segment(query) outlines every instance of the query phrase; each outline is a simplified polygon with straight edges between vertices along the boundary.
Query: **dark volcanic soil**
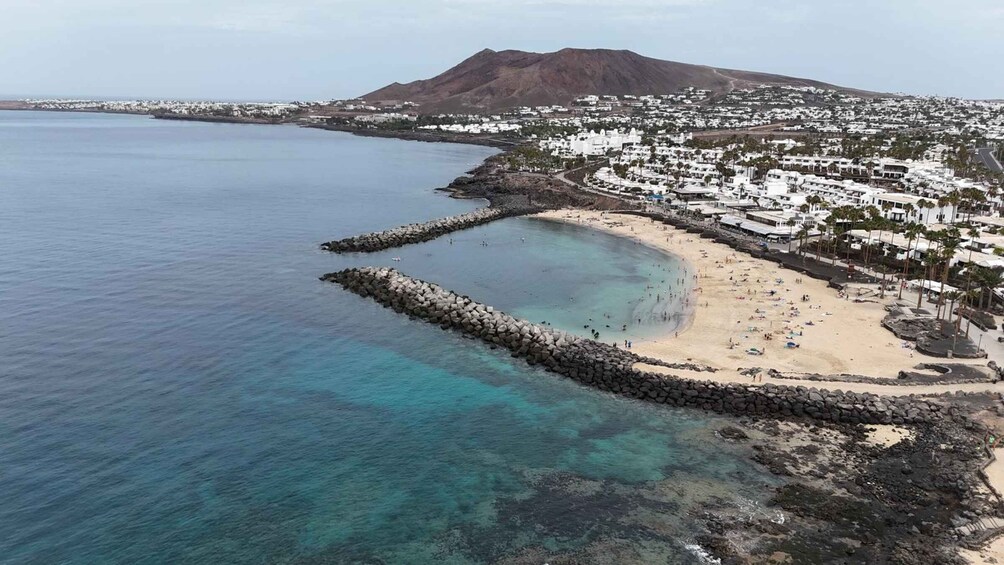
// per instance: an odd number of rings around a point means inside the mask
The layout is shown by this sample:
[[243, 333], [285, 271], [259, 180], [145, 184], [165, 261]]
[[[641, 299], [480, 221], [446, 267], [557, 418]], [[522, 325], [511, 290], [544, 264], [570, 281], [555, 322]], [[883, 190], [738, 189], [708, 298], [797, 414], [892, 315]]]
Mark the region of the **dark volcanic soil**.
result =
[[984, 427], [961, 415], [953, 421], [911, 429], [912, 436], [886, 448], [866, 441], [867, 426], [837, 426], [790, 422], [744, 420], [738, 428], [750, 438], [742, 440], [734, 427], [721, 435], [729, 441], [748, 441], [753, 449], [753, 458], [786, 482], [775, 490], [769, 504], [782, 512], [783, 519], [748, 520], [727, 508], [711, 509], [704, 517], [709, 533], [697, 540], [724, 564], [756, 563], [893, 564], [916, 565], [965, 563], [957, 553], [961, 541], [955, 528], [981, 515], [1000, 515], [1000, 503], [976, 474], [985, 458], [983, 447]]
[[577, 207], [586, 209], [607, 210], [624, 210], [632, 206], [619, 199], [583, 191], [548, 176], [539, 174], [510, 172], [503, 170], [497, 157], [492, 157], [466, 175], [457, 178], [444, 189], [459, 198], [486, 198], [494, 203], [498, 200], [515, 199], [521, 202], [528, 198], [532, 204], [545, 208]]

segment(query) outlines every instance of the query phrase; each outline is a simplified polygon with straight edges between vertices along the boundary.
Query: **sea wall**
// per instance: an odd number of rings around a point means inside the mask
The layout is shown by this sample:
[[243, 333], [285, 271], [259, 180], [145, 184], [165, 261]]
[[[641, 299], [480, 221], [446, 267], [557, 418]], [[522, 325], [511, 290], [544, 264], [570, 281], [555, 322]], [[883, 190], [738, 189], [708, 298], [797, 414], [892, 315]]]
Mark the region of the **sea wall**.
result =
[[944, 415], [941, 405], [912, 397], [891, 397], [799, 387], [710, 382], [656, 374], [635, 369], [634, 364], [646, 361], [626, 350], [521, 320], [436, 285], [406, 276], [393, 269], [368, 267], [348, 269], [324, 275], [321, 280], [337, 283], [350, 291], [373, 300], [398, 312], [476, 337], [493, 346], [508, 349], [512, 355], [598, 389], [652, 402], [703, 409], [732, 415], [792, 416], [847, 423], [920, 423], [938, 420]]
[[464, 214], [442, 218], [422, 223], [410, 224], [383, 231], [369, 233], [334, 241], [323, 243], [321, 249], [337, 253], [356, 252], [373, 252], [431, 240], [452, 232], [463, 230], [505, 218], [539, 212], [541, 208], [530, 205], [508, 204], [483, 208]]

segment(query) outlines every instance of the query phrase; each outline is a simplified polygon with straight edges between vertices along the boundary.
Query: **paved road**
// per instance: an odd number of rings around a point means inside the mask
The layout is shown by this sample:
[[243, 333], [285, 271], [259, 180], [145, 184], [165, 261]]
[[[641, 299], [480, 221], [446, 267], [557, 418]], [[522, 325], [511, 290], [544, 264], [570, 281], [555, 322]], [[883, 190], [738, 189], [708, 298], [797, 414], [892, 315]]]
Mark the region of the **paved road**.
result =
[[998, 173], [1004, 172], [1004, 168], [1000, 162], [994, 157], [993, 152], [991, 148], [976, 148], [977, 155], [987, 168]]
[[562, 172], [552, 177], [570, 186], [579, 190], [620, 200], [636, 204], [640, 202], [639, 200], [635, 199], [625, 198], [624, 196], [611, 192], [599, 190], [586, 186], [581, 185], [567, 178], [565, 175], [585, 167], [580, 167], [580, 168]]

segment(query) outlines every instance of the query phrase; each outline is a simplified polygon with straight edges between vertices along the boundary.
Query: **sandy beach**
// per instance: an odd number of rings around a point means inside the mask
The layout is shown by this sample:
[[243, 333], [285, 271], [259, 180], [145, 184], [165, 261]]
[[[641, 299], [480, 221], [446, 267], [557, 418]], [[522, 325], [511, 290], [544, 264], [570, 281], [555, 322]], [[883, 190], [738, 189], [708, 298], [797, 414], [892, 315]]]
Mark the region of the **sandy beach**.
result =
[[[936, 358], [925, 356], [881, 326], [885, 305], [896, 300], [891, 292], [882, 301], [869, 289], [862, 289], [864, 302], [854, 302], [859, 290], [853, 286], [845, 298], [822, 281], [800, 276], [773, 263], [749, 257], [727, 247], [643, 217], [574, 210], [560, 210], [538, 214], [541, 218], [579, 224], [622, 236], [675, 255], [688, 263], [687, 275], [690, 279], [690, 320], [676, 332], [635, 342], [633, 352], [669, 361], [689, 361], [719, 368], [712, 380], [751, 379], [738, 375], [738, 369], [759, 366], [795, 376], [809, 374], [833, 375], [850, 374], [894, 379], [899, 371]], [[755, 349], [763, 355], [750, 354]], [[699, 378], [709, 378], [708, 372]]]
[[[644, 217], [575, 210], [558, 210], [537, 215], [542, 218], [588, 226], [667, 252], [685, 261], [690, 284], [689, 320], [677, 330], [647, 339], [635, 339], [633, 352], [671, 362], [689, 361], [717, 368], [717, 373], [693, 372], [642, 364], [641, 369], [702, 380], [751, 383], [751, 377], [741, 374], [739, 369], [751, 367], [773, 368], [789, 376], [850, 374], [895, 379], [899, 371], [939, 359], [921, 354], [880, 325], [887, 305], [897, 300], [893, 292], [881, 300], [871, 288], [851, 286], [846, 297], [822, 281], [802, 276], [771, 263], [739, 253], [725, 246]], [[980, 392], [991, 388], [990, 383], [916, 386], [778, 379], [762, 373], [763, 382], [894, 395], [946, 393], [956, 391]], [[870, 426], [865, 442], [884, 449], [915, 436], [914, 432], [904, 426]], [[997, 538], [980, 551], [962, 551], [963, 558], [976, 565], [1004, 562], [1004, 538]], [[1004, 459], [997, 459], [985, 470], [990, 483], [999, 491], [1004, 490]], [[762, 351], [763, 355], [749, 355], [751, 349]], [[860, 289], [863, 301], [855, 302]], [[984, 365], [985, 360], [969, 362]]]

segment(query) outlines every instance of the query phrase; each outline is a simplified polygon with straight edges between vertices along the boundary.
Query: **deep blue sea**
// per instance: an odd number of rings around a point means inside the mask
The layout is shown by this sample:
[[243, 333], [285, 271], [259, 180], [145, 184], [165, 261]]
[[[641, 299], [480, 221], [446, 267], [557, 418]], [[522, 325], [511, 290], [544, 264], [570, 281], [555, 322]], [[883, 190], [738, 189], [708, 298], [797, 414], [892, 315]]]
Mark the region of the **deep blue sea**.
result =
[[660, 316], [676, 306], [652, 299], [649, 287], [674, 276], [678, 263], [648, 248], [582, 228], [523, 218], [507, 220], [441, 240], [367, 256], [339, 256], [317, 250], [322, 241], [474, 209], [481, 202], [454, 200], [435, 190], [493, 153], [488, 148], [367, 138], [293, 127], [187, 123], [116, 115], [0, 112], [0, 564], [284, 563], [697, 563], [692, 544], [701, 507], [709, 500], [757, 500], [770, 478], [713, 432], [729, 421], [698, 412], [647, 405], [590, 390], [321, 282], [317, 276], [352, 265], [390, 265], [523, 317], [583, 333], [597, 327], [605, 341], [640, 338], [674, 327]]

